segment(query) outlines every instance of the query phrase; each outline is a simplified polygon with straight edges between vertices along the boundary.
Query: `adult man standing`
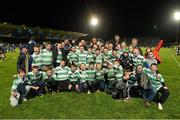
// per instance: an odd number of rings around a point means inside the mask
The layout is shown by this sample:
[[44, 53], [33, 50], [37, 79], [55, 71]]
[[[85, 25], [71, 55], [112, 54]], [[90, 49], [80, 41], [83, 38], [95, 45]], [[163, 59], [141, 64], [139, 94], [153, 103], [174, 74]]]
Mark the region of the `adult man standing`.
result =
[[113, 49], [117, 49], [115, 48], [119, 45], [117, 44], [120, 44], [120, 38], [119, 34], [115, 34], [115, 38], [114, 36], [115, 42], [113, 44]]
[[142, 55], [143, 55], [142, 49], [138, 46], [138, 39], [136, 38], [132, 38], [132, 40], [131, 44], [133, 48], [137, 48], [139, 51], [141, 56]]
[[29, 55], [28, 50], [28, 46], [27, 45], [23, 45], [21, 49], [21, 51], [18, 57], [17, 64], [17, 71], [21, 70], [19, 69], [24, 69], [26, 72], [27, 74], [30, 70], [31, 71], [32, 57]]

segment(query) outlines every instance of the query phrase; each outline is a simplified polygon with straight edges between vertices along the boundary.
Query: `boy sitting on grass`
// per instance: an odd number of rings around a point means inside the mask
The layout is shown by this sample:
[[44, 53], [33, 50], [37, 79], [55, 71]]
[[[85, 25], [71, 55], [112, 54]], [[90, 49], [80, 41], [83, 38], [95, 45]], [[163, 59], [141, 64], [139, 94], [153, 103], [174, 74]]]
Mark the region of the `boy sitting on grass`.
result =
[[[163, 110], [163, 105], [168, 98], [169, 94], [169, 92], [168, 88], [165, 84], [164, 79], [160, 73], [158, 71], [158, 65], [154, 63], [152, 64], [151, 65], [150, 70], [145, 68], [144, 69], [144, 73], [146, 73], [149, 79], [150, 83], [152, 86], [154, 92], [155, 93], [151, 95], [152, 99], [156, 94], [157, 99], [158, 107], [159, 110]], [[161, 96], [158, 95], [161, 94]]]
[[38, 66], [33, 66], [32, 68], [32, 72], [28, 72], [27, 76], [29, 80], [29, 82], [31, 86], [32, 92], [31, 90], [32, 94], [33, 95], [37, 95], [41, 97], [43, 97], [43, 96], [45, 92], [45, 82], [43, 80], [43, 73], [40, 71], [39, 70]]
[[22, 101], [20, 100], [27, 101], [27, 96], [30, 90], [31, 86], [26, 83], [28, 83], [28, 79], [26, 77], [26, 71], [22, 69], [21, 68], [18, 72], [18, 76], [16, 76], [15, 80], [14, 80], [12, 85], [11, 90], [10, 102], [11, 106], [15, 107], [16, 106]]
[[128, 91], [128, 81], [130, 78], [130, 72], [128, 70], [124, 70], [122, 80], [118, 81], [116, 84], [114, 89], [112, 93], [112, 96], [114, 99], [123, 100], [125, 101], [128, 100], [128, 96], [127, 91], [128, 93], [127, 89]]

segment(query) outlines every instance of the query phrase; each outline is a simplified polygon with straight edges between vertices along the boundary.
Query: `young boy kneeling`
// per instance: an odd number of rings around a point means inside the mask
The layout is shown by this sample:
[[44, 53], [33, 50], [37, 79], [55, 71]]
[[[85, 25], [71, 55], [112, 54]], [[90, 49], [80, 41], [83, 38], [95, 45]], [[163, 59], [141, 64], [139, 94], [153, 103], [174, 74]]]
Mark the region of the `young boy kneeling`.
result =
[[79, 94], [81, 92], [87, 92], [88, 90], [88, 86], [86, 82], [88, 78], [88, 76], [86, 72], [86, 65], [85, 64], [81, 64], [80, 66], [79, 77], [79, 88], [78, 90]]
[[20, 69], [18, 73], [18, 75], [13, 82], [13, 84], [11, 90], [10, 102], [11, 106], [15, 107], [16, 106], [18, 105], [21, 100], [26, 101], [27, 101], [27, 96], [29, 92], [31, 87], [29, 87], [31, 86], [26, 83], [28, 83], [28, 79], [26, 77], [26, 71], [21, 69]]
[[78, 91], [78, 87], [79, 75], [79, 71], [77, 70], [77, 66], [74, 64], [72, 64], [71, 67], [71, 71], [68, 72], [69, 77], [70, 81], [68, 88], [70, 91]]
[[32, 91], [31, 91], [33, 96], [36, 95], [40, 96], [41, 98], [45, 92], [45, 82], [43, 80], [43, 74], [40, 70], [39, 72], [39, 68], [37, 66], [33, 66], [32, 71], [33, 72], [28, 72], [28, 75], [27, 76], [29, 80], [31, 87]]
[[46, 72], [43, 77], [43, 78], [46, 83], [46, 87], [48, 92], [50, 93], [55, 92], [57, 92], [58, 82], [57, 84], [55, 73], [54, 75], [52, 67], [48, 67], [46, 68]]

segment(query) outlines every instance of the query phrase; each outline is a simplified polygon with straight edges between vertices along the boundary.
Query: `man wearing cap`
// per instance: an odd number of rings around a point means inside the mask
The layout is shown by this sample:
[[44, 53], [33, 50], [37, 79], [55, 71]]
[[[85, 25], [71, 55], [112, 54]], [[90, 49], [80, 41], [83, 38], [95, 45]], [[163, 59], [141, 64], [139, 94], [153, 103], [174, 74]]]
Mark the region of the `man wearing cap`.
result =
[[27, 74], [30, 70], [31, 71], [32, 58], [28, 53], [28, 46], [27, 45], [23, 45], [21, 49], [21, 51], [18, 57], [17, 64], [17, 71], [19, 71], [19, 69], [25, 69]]

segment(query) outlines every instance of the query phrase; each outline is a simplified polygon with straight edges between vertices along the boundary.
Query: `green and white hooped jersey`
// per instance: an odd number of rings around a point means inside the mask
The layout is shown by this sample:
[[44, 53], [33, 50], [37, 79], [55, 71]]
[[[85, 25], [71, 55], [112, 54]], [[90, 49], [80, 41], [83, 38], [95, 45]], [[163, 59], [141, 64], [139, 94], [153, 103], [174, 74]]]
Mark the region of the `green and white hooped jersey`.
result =
[[52, 56], [52, 51], [47, 51], [47, 49], [43, 49], [42, 54], [43, 61], [43, 65], [52, 65], [53, 55]]
[[84, 51], [82, 54], [81, 51], [78, 55], [78, 62], [79, 66], [81, 64], [86, 64], [87, 60], [87, 52]]
[[109, 54], [103, 54], [103, 59], [105, 60], [109, 60], [110, 56]]
[[88, 52], [87, 57], [87, 61], [88, 65], [90, 62], [94, 62], [94, 55], [91, 53], [90, 55]]
[[76, 64], [78, 61], [78, 53], [76, 52], [72, 52], [72, 50], [67, 56], [67, 58], [71, 64], [73, 62]]
[[51, 79], [51, 80], [55, 80], [56, 79], [56, 75], [54, 74], [53, 74], [50, 76], [48, 76], [46, 72], [41, 73], [43, 74], [43, 81]]
[[88, 76], [87, 80], [91, 81], [95, 81], [95, 75], [96, 71], [94, 69], [92, 70], [88, 69], [87, 71], [86, 69], [86, 72]]
[[97, 64], [98, 63], [102, 64], [103, 62], [103, 57], [100, 53], [100, 55], [96, 56], [98, 55], [95, 55], [95, 63]]
[[104, 71], [102, 70], [96, 70], [95, 77], [97, 82], [98, 81], [103, 80], [104, 81], [105, 80], [104, 77]]
[[25, 76], [24, 80], [18, 76], [17, 76], [13, 82], [11, 89], [11, 91], [16, 91], [18, 87], [19, 86], [24, 85], [22, 84], [26, 84], [24, 83], [28, 81], [28, 80]]
[[31, 84], [35, 84], [39, 82], [40, 81], [42, 81], [43, 77], [43, 72], [40, 71], [36, 74], [35, 74], [32, 72], [28, 72], [27, 76]]
[[63, 59], [62, 55], [62, 51], [60, 50], [58, 50], [58, 55], [57, 56], [56, 63], [60, 63]]
[[136, 68], [136, 66], [140, 64], [144, 66], [144, 65], [146, 61], [144, 57], [140, 55], [136, 56], [133, 56], [132, 58], [134, 67]]
[[111, 80], [115, 80], [115, 71], [112, 67], [112, 69], [106, 69], [107, 77], [107, 79], [111, 81]]
[[88, 78], [88, 76], [85, 70], [83, 71], [79, 71], [79, 76], [80, 84], [82, 82], [86, 82]]
[[123, 69], [121, 65], [119, 66], [114, 66], [115, 72], [115, 76], [116, 80], [120, 81], [121, 80], [123, 79]]
[[73, 72], [71, 71], [68, 72], [70, 82], [78, 82], [79, 80], [79, 70], [78, 72], [77, 70]]
[[163, 84], [164, 80], [161, 74], [160, 73], [160, 78], [158, 78], [156, 73], [154, 73], [149, 69], [145, 68], [144, 67], [143, 72], [148, 76], [150, 83], [155, 91], [158, 91], [162, 86], [163, 88], [162, 82]]
[[69, 77], [68, 73], [70, 70], [70, 68], [66, 66], [64, 67], [59, 66], [55, 68], [56, 80], [58, 81], [69, 80]]
[[38, 66], [38, 68], [42, 68], [43, 63], [43, 59], [41, 54], [37, 54], [33, 53], [33, 55], [31, 55], [33, 59], [32, 62], [32, 66]]

